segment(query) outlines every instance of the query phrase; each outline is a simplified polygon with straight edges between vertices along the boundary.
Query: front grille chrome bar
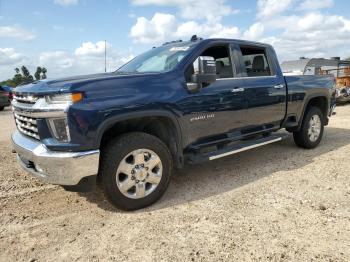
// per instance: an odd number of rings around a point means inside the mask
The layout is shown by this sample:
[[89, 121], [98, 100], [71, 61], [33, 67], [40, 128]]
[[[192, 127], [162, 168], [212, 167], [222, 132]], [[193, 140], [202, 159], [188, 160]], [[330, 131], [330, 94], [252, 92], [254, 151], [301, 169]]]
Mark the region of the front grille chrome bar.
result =
[[31, 95], [26, 96], [17, 94], [13, 96], [13, 100], [14, 99], [19, 102], [33, 104], [35, 104], [38, 99], [39, 98]]

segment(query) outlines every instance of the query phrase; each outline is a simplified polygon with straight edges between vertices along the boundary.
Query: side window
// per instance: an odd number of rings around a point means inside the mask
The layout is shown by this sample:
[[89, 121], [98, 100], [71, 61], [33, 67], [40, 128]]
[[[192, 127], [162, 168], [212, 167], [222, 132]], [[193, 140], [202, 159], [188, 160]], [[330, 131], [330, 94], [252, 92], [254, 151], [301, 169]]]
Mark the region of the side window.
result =
[[210, 48], [209, 48], [202, 53], [201, 56], [210, 56], [214, 58], [215, 60], [217, 75], [217, 79], [228, 78], [232, 78], [233, 76], [233, 68], [229, 50], [227, 46], [215, 46]]
[[[233, 70], [233, 65], [230, 57], [230, 53], [228, 47], [226, 46], [215, 46], [207, 49], [199, 55], [202, 56], [209, 56], [215, 58], [217, 79], [230, 78], [234, 77]], [[194, 72], [194, 69], [192, 65], [186, 70], [185, 75], [187, 81], [190, 82], [191, 76]]]
[[265, 48], [251, 47], [247, 47], [241, 46], [240, 48], [241, 50], [244, 62], [245, 69], [248, 77], [265, 76], [270, 76], [272, 75], [270, 66], [268, 62], [268, 61]]

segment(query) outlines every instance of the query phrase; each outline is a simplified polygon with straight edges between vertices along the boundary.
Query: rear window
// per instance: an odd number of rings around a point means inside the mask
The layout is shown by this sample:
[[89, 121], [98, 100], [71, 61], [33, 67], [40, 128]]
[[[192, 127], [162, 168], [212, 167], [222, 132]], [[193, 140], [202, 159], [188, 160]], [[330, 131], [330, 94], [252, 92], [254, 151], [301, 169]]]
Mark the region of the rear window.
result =
[[249, 77], [266, 76], [270, 76], [272, 75], [269, 63], [267, 58], [266, 51], [264, 48], [249, 47], [240, 47], [243, 57], [245, 70], [248, 78]]

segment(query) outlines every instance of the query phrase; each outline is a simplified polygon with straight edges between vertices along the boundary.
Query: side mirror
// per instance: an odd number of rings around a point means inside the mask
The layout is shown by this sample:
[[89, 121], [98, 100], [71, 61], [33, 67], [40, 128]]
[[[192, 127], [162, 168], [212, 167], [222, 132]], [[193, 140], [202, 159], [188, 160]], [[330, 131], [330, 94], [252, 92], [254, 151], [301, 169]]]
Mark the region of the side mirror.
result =
[[187, 84], [188, 90], [192, 93], [197, 92], [204, 86], [202, 85], [206, 86], [216, 81], [216, 66], [215, 61], [213, 57], [205, 56], [201, 56], [197, 58], [193, 64], [194, 74], [192, 75], [191, 82]]

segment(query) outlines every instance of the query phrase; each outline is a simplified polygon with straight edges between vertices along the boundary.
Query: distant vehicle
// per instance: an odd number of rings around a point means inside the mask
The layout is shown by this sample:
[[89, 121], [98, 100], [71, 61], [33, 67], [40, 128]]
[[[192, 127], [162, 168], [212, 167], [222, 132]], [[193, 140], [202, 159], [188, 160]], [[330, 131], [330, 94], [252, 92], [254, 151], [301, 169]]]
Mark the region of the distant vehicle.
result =
[[4, 108], [11, 105], [11, 104], [13, 93], [11, 88], [7, 86], [0, 86], [0, 111], [4, 110]]
[[345, 60], [341, 60], [340, 57], [332, 57], [331, 59], [319, 58], [314, 58], [310, 59], [302, 57], [298, 60], [285, 61], [281, 64], [282, 70], [285, 76], [298, 75], [332, 75], [335, 77], [336, 95], [336, 102], [341, 103], [350, 102], [350, 61]]
[[302, 148], [315, 148], [320, 142], [333, 110], [334, 78], [329, 76], [283, 76], [274, 50], [270, 45], [247, 41], [224, 39], [199, 39], [194, 36], [187, 42], [178, 41], [167, 43], [138, 56], [113, 73], [73, 77], [64, 79], [40, 81], [16, 88], [13, 105], [17, 129], [12, 136], [13, 145], [19, 161], [23, 168], [38, 178], [50, 183], [62, 185], [69, 190], [88, 190], [97, 183], [103, 190], [108, 199], [117, 207], [126, 210], [143, 208], [157, 201], [167, 189], [173, 168], [183, 168], [186, 162], [197, 163], [213, 160], [282, 140], [286, 135], [274, 133], [283, 128], [293, 133], [295, 143]]

